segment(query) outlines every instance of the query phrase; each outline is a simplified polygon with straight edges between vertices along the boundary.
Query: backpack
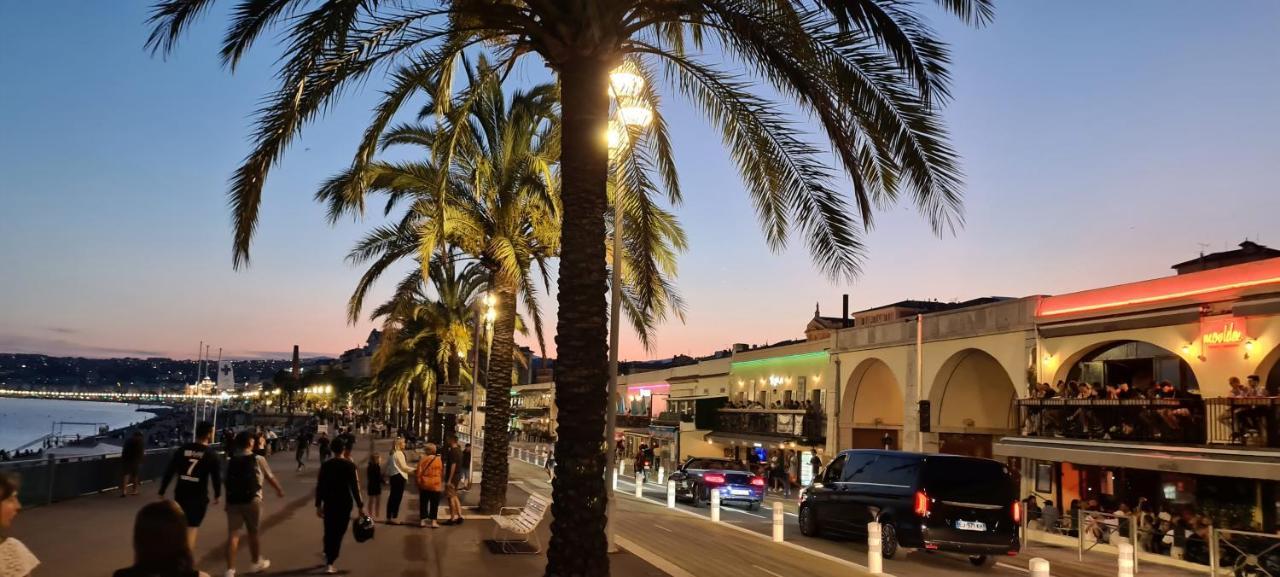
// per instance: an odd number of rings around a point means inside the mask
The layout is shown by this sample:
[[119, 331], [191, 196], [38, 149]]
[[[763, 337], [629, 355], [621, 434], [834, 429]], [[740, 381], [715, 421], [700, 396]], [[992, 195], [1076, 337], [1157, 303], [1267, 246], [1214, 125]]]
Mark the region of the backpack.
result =
[[228, 461], [225, 483], [227, 504], [243, 504], [253, 502], [261, 489], [261, 484], [258, 478], [257, 471], [258, 466], [256, 454], [232, 456]]

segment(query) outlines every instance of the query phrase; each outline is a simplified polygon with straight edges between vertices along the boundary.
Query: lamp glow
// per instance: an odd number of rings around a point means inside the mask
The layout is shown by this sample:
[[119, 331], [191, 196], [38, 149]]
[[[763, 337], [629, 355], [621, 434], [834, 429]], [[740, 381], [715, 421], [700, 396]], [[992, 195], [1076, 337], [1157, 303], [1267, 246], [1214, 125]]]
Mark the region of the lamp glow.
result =
[[610, 85], [615, 95], [619, 97], [638, 97], [642, 92], [645, 85], [644, 78], [632, 71], [630, 65], [624, 65], [617, 68], [610, 74]]
[[629, 127], [633, 127], [644, 128], [650, 125], [653, 119], [653, 111], [649, 107], [637, 104], [627, 104], [619, 107], [618, 114], [624, 124]]

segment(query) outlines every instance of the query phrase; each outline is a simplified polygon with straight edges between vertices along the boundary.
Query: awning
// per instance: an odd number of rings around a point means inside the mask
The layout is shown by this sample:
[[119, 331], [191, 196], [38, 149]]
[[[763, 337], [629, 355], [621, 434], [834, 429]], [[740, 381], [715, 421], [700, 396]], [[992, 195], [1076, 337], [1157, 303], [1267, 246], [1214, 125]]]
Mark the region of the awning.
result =
[[1074, 464], [1139, 469], [1180, 473], [1269, 480], [1280, 479], [1280, 451], [1257, 450], [1246, 448], [1187, 447], [1125, 442], [1026, 437], [1003, 437], [992, 446], [995, 456], [1018, 457], [1057, 462], [1069, 462]]

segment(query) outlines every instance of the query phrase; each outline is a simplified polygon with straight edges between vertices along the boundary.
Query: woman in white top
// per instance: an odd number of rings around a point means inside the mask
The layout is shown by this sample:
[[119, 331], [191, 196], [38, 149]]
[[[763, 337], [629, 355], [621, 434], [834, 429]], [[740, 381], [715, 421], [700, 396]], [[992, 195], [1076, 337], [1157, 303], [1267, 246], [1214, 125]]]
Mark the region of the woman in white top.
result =
[[0, 577], [27, 577], [39, 563], [35, 556], [17, 539], [7, 537], [11, 526], [14, 519], [21, 508], [18, 498], [18, 484], [16, 479], [6, 474], [0, 474]]
[[414, 469], [407, 461], [404, 451], [404, 438], [396, 438], [394, 442], [389, 473], [389, 483], [390, 493], [387, 504], [387, 523], [393, 525], [399, 524], [398, 516], [407, 480], [411, 477]]

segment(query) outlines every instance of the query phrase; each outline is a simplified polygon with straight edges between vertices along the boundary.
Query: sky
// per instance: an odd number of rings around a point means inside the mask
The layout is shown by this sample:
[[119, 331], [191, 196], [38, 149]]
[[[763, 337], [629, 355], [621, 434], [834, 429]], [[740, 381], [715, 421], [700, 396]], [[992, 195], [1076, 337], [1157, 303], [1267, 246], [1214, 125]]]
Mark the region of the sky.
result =
[[[660, 326], [654, 348], [646, 352], [631, 333], [623, 333], [623, 360], [705, 354], [737, 342], [761, 344], [800, 337], [818, 302], [826, 315], [839, 315], [841, 294], [849, 293], [854, 311], [909, 298], [944, 300], [1060, 293], [1168, 275], [1170, 265], [1247, 238], [1280, 247], [1280, 194], [1274, 176], [1280, 153], [1280, 2], [1261, 0], [1222, 2], [1006, 0], [991, 25], [975, 30], [930, 10], [934, 26], [953, 48], [953, 98], [943, 113], [965, 172], [965, 227], [938, 237], [909, 205], [882, 210], [866, 238], [868, 258], [857, 282], [831, 282], [813, 267], [801, 243], [776, 253], [768, 248], [733, 165], [699, 114], [674, 96], [664, 99], [686, 199], [677, 210], [691, 245], [681, 259], [678, 286], [687, 304], [686, 320]], [[226, 181], [248, 150], [250, 121], [260, 97], [272, 86], [273, 47], [265, 43], [231, 75], [216, 57], [226, 6], [202, 19], [168, 59], [145, 52], [147, 3], [136, 1], [52, 0], [34, 3], [0, 0], [0, 321], [0, 352], [33, 352], [60, 355], [193, 357], [200, 340], [239, 358], [285, 357], [297, 343], [305, 355], [335, 354], [363, 343], [374, 322], [346, 323], [345, 304], [360, 272], [343, 260], [349, 248], [378, 218], [329, 225], [311, 197], [318, 184], [348, 163], [381, 84], [375, 78], [307, 130], [269, 177], [249, 269], [233, 271]], [[393, 276], [370, 297], [376, 302], [390, 293]]]

